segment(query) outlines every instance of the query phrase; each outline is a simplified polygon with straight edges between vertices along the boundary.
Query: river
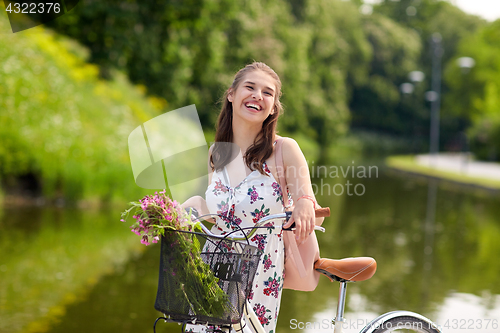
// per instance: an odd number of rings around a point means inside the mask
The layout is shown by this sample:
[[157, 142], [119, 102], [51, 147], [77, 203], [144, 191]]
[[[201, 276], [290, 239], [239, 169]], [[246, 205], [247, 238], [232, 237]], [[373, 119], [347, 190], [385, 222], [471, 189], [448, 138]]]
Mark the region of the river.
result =
[[[447, 331], [498, 332], [500, 313], [500, 293], [498, 256], [500, 252], [500, 213], [499, 196], [462, 188], [444, 183], [434, 184], [428, 180], [399, 175], [379, 167], [363, 174], [358, 170], [337, 178], [330, 168], [315, 179], [318, 202], [332, 208], [332, 216], [323, 222], [327, 232], [318, 236], [323, 257], [339, 258], [355, 256], [372, 256], [378, 261], [378, 271], [371, 280], [348, 284], [345, 332], [359, 332], [368, 321], [385, 312], [400, 309], [418, 312], [428, 316]], [[126, 333], [151, 332], [154, 319], [161, 315], [153, 309], [158, 277], [159, 245], [144, 247], [120, 220], [119, 209], [93, 211], [77, 209], [36, 207], [3, 207], [0, 212], [0, 333], [119, 332]], [[286, 290], [283, 296], [277, 332], [332, 331], [329, 322], [334, 317], [339, 285], [322, 276], [316, 292], [309, 293]], [[179, 325], [159, 323], [158, 332], [180, 332]]]

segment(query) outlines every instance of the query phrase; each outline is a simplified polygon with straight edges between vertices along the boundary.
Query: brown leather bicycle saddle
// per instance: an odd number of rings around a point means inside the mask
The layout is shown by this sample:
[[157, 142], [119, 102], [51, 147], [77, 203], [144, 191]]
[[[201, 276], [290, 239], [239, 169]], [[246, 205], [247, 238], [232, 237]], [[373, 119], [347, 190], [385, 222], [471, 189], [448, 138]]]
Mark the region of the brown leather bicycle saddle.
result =
[[377, 267], [376, 261], [370, 257], [356, 257], [354, 258], [347, 258], [338, 260], [323, 258], [321, 258], [315, 262], [315, 270], [327, 276], [332, 281], [361, 281], [369, 279], [374, 275]]

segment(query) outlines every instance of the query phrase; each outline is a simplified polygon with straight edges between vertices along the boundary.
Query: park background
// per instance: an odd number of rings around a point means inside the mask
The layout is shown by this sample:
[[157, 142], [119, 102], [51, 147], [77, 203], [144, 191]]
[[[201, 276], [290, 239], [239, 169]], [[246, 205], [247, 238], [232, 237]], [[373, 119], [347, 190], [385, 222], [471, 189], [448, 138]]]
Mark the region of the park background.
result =
[[[371, 280], [349, 286], [348, 319], [368, 320], [385, 311], [400, 309], [422, 312], [441, 325], [453, 325], [452, 319], [467, 320], [465, 327], [493, 331], [492, 324], [485, 328], [488, 319], [500, 319], [500, 290], [496, 282], [500, 267], [496, 262], [500, 249], [500, 216], [498, 182], [488, 180], [493, 186], [469, 186], [387, 168], [386, 157], [429, 153], [430, 103], [424, 99], [432, 83], [432, 37], [440, 33], [442, 49], [439, 151], [470, 156], [481, 161], [500, 161], [500, 20], [490, 21], [463, 12], [448, 1], [422, 0], [383, 1], [373, 5], [354, 0], [154, 1], [86, 1], [82, 1], [70, 12], [50, 23], [15, 34], [8, 34], [9, 20], [0, 14], [0, 136], [0, 332], [102, 332], [106, 331], [147, 332], [158, 313], [153, 308], [157, 280], [158, 246], [143, 247], [118, 216], [128, 202], [151, 192], [135, 186], [126, 141], [132, 130], [151, 118], [186, 105], [196, 104], [207, 142], [212, 142], [220, 97], [237, 70], [252, 60], [267, 62], [282, 77], [285, 112], [279, 123], [279, 134], [296, 138], [312, 166], [377, 166], [379, 172], [369, 177], [356, 174], [316, 177], [317, 188], [330, 189], [337, 184], [362, 184], [366, 190], [363, 195], [317, 193], [320, 205], [332, 207], [333, 216], [324, 223], [328, 233], [319, 236], [323, 256], [335, 258], [368, 255], [376, 258], [380, 269]], [[322, 322], [333, 317], [338, 287], [323, 278], [316, 293], [285, 291], [278, 330], [291, 333], [290, 322]], [[457, 59], [470, 56], [476, 64], [471, 68], [461, 68]], [[410, 81], [409, 72], [422, 71], [425, 79]], [[181, 329], [175, 325], [164, 325], [165, 333]]]

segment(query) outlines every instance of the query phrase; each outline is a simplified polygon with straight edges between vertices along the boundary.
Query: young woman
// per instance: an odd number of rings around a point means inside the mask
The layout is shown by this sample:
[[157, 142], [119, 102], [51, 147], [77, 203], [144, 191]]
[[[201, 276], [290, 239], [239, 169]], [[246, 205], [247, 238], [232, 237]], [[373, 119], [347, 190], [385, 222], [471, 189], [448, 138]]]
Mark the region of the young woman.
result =
[[[225, 92], [222, 109], [218, 119], [215, 141], [215, 145], [210, 148], [209, 167], [210, 174], [206, 198], [194, 197], [185, 202], [182, 206], [195, 208], [201, 213], [208, 212], [222, 214], [222, 217], [212, 229], [222, 233], [234, 230], [231, 221], [242, 227], [251, 226], [263, 216], [283, 212], [288, 203], [287, 198], [283, 198], [277, 175], [275, 161], [276, 126], [278, 118], [282, 112], [281, 98], [281, 82], [277, 74], [265, 63], [255, 62], [238, 71], [230, 88]], [[282, 234], [269, 234], [265, 228], [251, 239], [253, 244], [264, 250], [261, 263], [258, 268], [250, 297], [250, 302], [266, 332], [275, 333], [284, 277], [284, 249]], [[295, 223], [295, 235], [298, 243], [303, 242], [313, 231], [315, 224], [323, 221], [314, 217], [315, 200], [306, 160], [296, 142], [290, 138], [282, 138], [283, 161], [288, 192], [294, 204], [292, 216], [287, 226]], [[233, 154], [226, 143], [233, 144]]]

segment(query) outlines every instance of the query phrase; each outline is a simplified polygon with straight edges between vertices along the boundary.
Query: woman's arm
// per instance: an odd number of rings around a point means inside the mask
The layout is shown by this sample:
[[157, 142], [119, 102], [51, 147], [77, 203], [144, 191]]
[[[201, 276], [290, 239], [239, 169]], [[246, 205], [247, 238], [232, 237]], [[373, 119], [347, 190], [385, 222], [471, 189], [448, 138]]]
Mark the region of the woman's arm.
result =
[[181, 206], [184, 209], [191, 207], [192, 207], [198, 211], [199, 215], [209, 214], [209, 211], [204, 198], [200, 196], [193, 196], [185, 201]]
[[[290, 219], [286, 226], [290, 226], [295, 221], [295, 232], [296, 238], [299, 243], [303, 242], [314, 229], [315, 223], [322, 224], [322, 219], [316, 221], [314, 209], [316, 200], [314, 194], [311, 183], [308, 165], [304, 156], [299, 146], [296, 141], [290, 138], [283, 138], [283, 160], [285, 167], [286, 182], [294, 203], [294, 209]], [[320, 206], [316, 204], [316, 209]]]

